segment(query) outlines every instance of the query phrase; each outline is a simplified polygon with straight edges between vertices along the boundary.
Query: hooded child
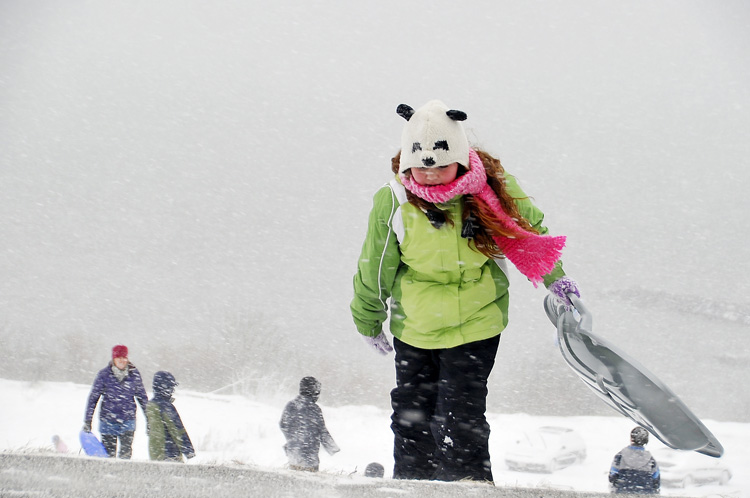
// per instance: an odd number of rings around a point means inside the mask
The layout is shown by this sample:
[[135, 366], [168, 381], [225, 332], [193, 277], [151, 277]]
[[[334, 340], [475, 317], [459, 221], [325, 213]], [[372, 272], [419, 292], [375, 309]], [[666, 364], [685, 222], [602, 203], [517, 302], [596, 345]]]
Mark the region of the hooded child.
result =
[[147, 404], [147, 415], [149, 434], [149, 455], [151, 460], [164, 461], [183, 462], [183, 455], [188, 459], [195, 457], [195, 450], [178, 412], [174, 405], [173, 393], [178, 384], [171, 372], [159, 371], [153, 377], [153, 397]]
[[321, 390], [321, 384], [316, 378], [309, 376], [301, 379], [299, 386], [299, 395], [285, 405], [280, 422], [280, 427], [285, 437], [286, 441], [284, 448], [291, 469], [315, 472], [319, 470], [319, 453], [321, 445], [331, 456], [341, 450], [335, 442], [326, 427], [322, 411], [317, 404]]

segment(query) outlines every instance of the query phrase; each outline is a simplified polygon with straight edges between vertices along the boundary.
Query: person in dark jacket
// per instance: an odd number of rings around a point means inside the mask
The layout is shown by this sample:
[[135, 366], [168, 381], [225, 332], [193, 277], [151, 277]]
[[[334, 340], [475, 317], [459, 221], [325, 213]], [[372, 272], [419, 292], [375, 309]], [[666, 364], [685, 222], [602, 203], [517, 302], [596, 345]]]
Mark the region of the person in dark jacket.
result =
[[319, 471], [319, 452], [321, 443], [329, 454], [333, 455], [340, 450], [326, 428], [321, 409], [316, 403], [319, 397], [321, 389], [321, 383], [313, 377], [304, 377], [300, 382], [299, 395], [285, 406], [280, 423], [280, 427], [287, 441], [284, 447], [291, 470]]
[[658, 494], [660, 490], [660, 471], [658, 465], [653, 457], [644, 447], [648, 442], [648, 431], [642, 427], [635, 427], [631, 432], [630, 439], [631, 445], [623, 449], [615, 455], [610, 469], [609, 480], [613, 493], [650, 494]]
[[195, 456], [193, 445], [177, 411], [173, 404], [172, 394], [178, 384], [171, 373], [164, 371], [159, 371], [154, 375], [153, 384], [153, 398], [147, 403], [147, 414], [149, 434], [149, 454], [151, 460], [183, 462], [183, 456], [189, 459]]
[[112, 361], [97, 374], [90, 393], [84, 418], [83, 431], [91, 432], [92, 419], [99, 399], [102, 398], [99, 415], [100, 423], [100, 430], [102, 442], [110, 458], [115, 458], [117, 450], [118, 438], [120, 443], [119, 458], [124, 459], [130, 459], [132, 454], [132, 443], [136, 426], [136, 399], [145, 413], [148, 399], [139, 370], [128, 360], [128, 348], [123, 345], [115, 345], [112, 350]]

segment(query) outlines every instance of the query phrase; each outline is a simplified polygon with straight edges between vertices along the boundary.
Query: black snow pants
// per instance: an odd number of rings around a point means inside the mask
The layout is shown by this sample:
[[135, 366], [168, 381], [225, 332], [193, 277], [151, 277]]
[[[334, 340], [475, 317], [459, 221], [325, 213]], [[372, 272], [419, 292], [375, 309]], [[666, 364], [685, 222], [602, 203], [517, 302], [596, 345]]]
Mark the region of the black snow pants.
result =
[[115, 458], [117, 450], [117, 442], [119, 437], [120, 443], [120, 448], [118, 457], [121, 459], [130, 459], [132, 455], [132, 444], [134, 436], [134, 432], [125, 432], [119, 435], [102, 435], [101, 440], [110, 458]]
[[431, 350], [416, 348], [394, 338], [396, 375], [397, 387], [390, 392], [393, 410], [391, 427], [394, 434], [394, 479], [427, 479], [449, 481], [468, 479], [492, 482], [489, 448], [490, 429], [485, 416], [488, 378], [494, 364], [500, 336], [447, 349]]

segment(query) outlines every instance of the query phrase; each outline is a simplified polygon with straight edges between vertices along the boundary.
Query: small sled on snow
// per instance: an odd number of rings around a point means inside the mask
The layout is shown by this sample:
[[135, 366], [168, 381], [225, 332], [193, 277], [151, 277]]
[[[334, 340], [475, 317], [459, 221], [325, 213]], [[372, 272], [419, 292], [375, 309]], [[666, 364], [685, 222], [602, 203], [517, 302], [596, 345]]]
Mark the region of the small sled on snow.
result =
[[666, 445], [674, 449], [691, 450], [713, 457], [721, 457], [724, 450], [719, 441], [672, 391], [652, 373], [615, 346], [592, 332], [592, 316], [580, 299], [573, 294], [568, 294], [579, 318], [574, 311], [567, 311], [551, 294], [545, 298], [544, 307], [548, 317], [557, 328], [559, 347], [566, 362], [591, 389], [606, 403], [619, 412], [645, 428]]
[[93, 432], [87, 432], [82, 430], [79, 434], [79, 438], [81, 446], [87, 456], [102, 457], [108, 457], [108, 453], [101, 442]]

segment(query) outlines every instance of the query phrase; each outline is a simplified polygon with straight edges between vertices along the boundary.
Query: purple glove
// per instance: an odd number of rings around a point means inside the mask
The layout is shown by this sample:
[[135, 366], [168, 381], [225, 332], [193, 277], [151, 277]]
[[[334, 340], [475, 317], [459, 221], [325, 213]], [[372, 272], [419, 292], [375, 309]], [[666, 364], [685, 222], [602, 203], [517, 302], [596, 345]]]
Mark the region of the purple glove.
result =
[[576, 281], [569, 277], [565, 276], [553, 282], [549, 287], [548, 290], [559, 302], [565, 306], [566, 310], [570, 310], [574, 307], [568, 296], [566, 295], [572, 293], [580, 298], [580, 292]]
[[385, 355], [390, 352], [393, 351], [392, 347], [389, 343], [385, 334], [382, 331], [380, 334], [374, 337], [362, 336], [364, 341], [375, 350], [382, 355]]

